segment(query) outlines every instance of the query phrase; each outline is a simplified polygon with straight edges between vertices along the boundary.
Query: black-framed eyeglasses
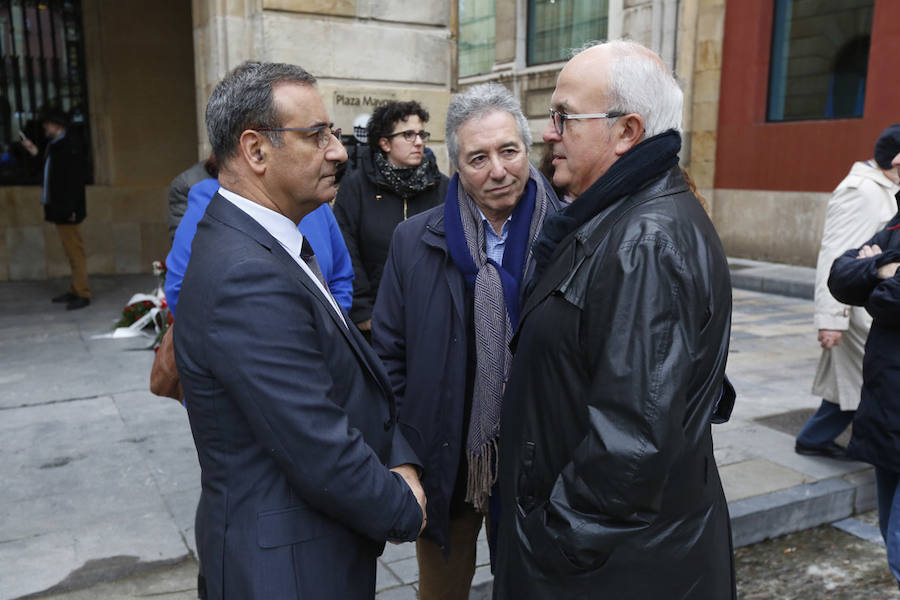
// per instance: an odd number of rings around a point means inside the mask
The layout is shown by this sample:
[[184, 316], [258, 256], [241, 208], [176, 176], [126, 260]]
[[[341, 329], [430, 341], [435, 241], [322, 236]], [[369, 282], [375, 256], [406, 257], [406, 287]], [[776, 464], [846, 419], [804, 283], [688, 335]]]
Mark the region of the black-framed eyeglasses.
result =
[[341, 128], [334, 128], [334, 122], [329, 124], [312, 127], [289, 127], [267, 128], [258, 128], [253, 130], [260, 132], [267, 131], [278, 132], [285, 131], [308, 132], [317, 132], [316, 139], [317, 145], [319, 149], [324, 149], [328, 147], [333, 136], [340, 142], [342, 130]]
[[406, 131], [397, 132], [384, 136], [389, 139], [393, 138], [397, 136], [402, 136], [405, 141], [412, 143], [417, 136], [421, 138], [423, 143], [427, 143], [430, 138], [430, 132], [426, 131], [404, 130]]
[[554, 125], [556, 131], [559, 135], [563, 135], [565, 120], [593, 119], [608, 118], [616, 118], [628, 114], [623, 112], [594, 113], [580, 114], [567, 114], [551, 108], [549, 110], [550, 117]]

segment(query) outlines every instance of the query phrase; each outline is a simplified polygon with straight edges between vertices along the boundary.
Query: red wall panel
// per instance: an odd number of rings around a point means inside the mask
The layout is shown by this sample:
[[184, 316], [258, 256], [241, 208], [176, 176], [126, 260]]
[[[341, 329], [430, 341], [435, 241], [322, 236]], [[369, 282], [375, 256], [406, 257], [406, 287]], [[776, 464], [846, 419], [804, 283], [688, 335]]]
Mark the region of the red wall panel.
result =
[[774, 0], [730, 0], [726, 6], [717, 140], [715, 188], [829, 192], [844, 177], [853, 161], [871, 158], [875, 139], [886, 126], [900, 121], [900, 83], [896, 61], [900, 54], [900, 3], [896, 0], [876, 0], [874, 12], [863, 118], [766, 123], [766, 107]]

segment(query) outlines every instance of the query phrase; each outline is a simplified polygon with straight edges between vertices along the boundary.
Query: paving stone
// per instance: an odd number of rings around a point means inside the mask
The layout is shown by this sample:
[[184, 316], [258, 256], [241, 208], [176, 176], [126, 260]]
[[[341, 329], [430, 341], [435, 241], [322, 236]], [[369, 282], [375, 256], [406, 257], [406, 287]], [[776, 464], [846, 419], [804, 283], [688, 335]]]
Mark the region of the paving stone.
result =
[[417, 596], [416, 590], [413, 586], [407, 585], [397, 587], [379, 592], [375, 595], [376, 600], [416, 600]]
[[380, 561], [376, 565], [376, 591], [379, 591], [399, 586], [402, 582]]
[[416, 557], [399, 560], [391, 563], [387, 567], [402, 583], [406, 584], [415, 583], [418, 579], [418, 566]]
[[384, 551], [380, 559], [383, 562], [389, 564], [396, 561], [416, 556], [416, 543], [404, 543], [402, 544], [386, 544]]
[[800, 530], [843, 519], [853, 514], [855, 487], [839, 478], [834, 478], [780, 490], [775, 492], [749, 497], [729, 503], [729, 511], [731, 518], [733, 539], [735, 547], [743, 546], [786, 533]]
[[866, 523], [854, 518], [847, 518], [831, 524], [835, 527], [862, 539], [879, 545], [883, 547], [885, 546], [883, 538], [878, 528], [870, 524]]
[[730, 502], [779, 490], [787, 489], [810, 481], [811, 479], [800, 473], [763, 459], [755, 459], [720, 467], [719, 471], [727, 499]]

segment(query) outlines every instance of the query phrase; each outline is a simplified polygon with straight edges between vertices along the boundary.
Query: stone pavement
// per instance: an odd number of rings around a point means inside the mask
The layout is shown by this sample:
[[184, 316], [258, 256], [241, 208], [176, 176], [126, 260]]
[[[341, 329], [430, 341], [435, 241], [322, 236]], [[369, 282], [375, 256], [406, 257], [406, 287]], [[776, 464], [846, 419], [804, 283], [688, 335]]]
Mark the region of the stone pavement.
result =
[[[131, 293], [149, 291], [155, 286], [153, 276], [92, 277], [95, 299], [90, 307], [70, 313], [48, 301], [65, 286], [62, 281], [0, 282], [0, 440], [0, 600], [47, 592], [81, 588], [161, 568], [175, 574], [171, 589], [138, 589], [140, 578], [122, 584], [104, 583], [104, 598], [136, 597], [145, 593], [168, 598], [191, 598], [194, 547], [193, 516], [199, 492], [199, 470], [185, 413], [173, 400], [155, 397], [146, 388], [152, 353], [143, 349], [149, 340], [93, 338], [110, 330]], [[793, 433], [819, 401], [808, 393], [819, 352], [812, 321], [812, 305], [809, 300], [736, 289], [732, 348], [728, 370], [739, 395], [732, 421], [714, 428], [716, 455], [731, 508], [737, 546], [822, 523], [849, 518], [847, 526], [871, 535], [871, 526], [853, 521], [854, 513], [874, 506], [872, 472], [866, 465], [799, 456], [793, 452]], [[414, 599], [417, 571], [413, 544], [388, 547], [378, 566], [378, 599]], [[489, 598], [490, 580], [485, 541], [481, 538], [473, 598]], [[794, 279], [809, 282], [811, 269], [794, 272]], [[761, 268], [732, 265], [736, 273]]]

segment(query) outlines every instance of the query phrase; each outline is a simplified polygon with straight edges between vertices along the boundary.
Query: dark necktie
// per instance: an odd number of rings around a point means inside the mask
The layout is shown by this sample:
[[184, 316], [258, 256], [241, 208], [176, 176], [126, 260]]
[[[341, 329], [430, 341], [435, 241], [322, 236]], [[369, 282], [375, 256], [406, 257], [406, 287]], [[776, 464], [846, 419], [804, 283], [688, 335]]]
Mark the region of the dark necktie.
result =
[[330, 293], [329, 289], [312, 248], [305, 236], [303, 238], [300, 256], [302, 260], [306, 263], [322, 285]]

